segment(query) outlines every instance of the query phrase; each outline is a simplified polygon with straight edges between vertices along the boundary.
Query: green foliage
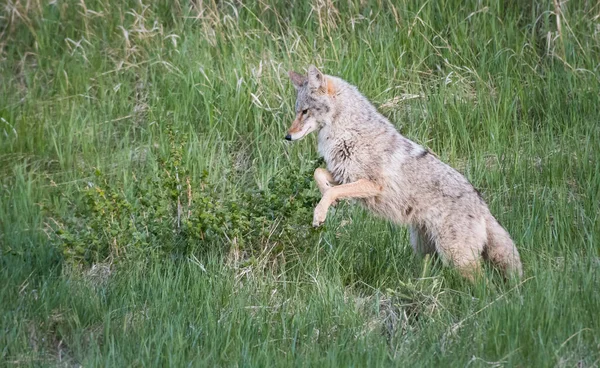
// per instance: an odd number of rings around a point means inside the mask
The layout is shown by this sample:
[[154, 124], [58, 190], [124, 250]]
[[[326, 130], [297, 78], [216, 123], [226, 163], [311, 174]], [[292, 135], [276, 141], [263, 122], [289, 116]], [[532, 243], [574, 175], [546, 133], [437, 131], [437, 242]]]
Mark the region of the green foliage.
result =
[[250, 256], [261, 252], [267, 246], [273, 246], [276, 253], [281, 250], [282, 242], [310, 243], [316, 233], [311, 229], [312, 213], [319, 199], [318, 192], [312, 184], [312, 172], [321, 162], [316, 160], [313, 165], [301, 170], [287, 169], [269, 180], [267, 188], [246, 187], [243, 191], [227, 189], [219, 191], [214, 184], [207, 181], [208, 173], [204, 172], [199, 181], [194, 180], [182, 160], [185, 143], [170, 133], [170, 152], [164, 157], [159, 157], [155, 175], [139, 178], [134, 174], [130, 194], [124, 192], [124, 182], [106, 176], [97, 168], [94, 173], [95, 180], [88, 182], [82, 190], [74, 193], [80, 198], [63, 198], [70, 203], [75, 203], [69, 211], [54, 211], [47, 206], [48, 214], [54, 218], [54, 231], [53, 242], [62, 252], [67, 262], [90, 265], [108, 258], [117, 263], [123, 258], [180, 255], [219, 247], [226, 252], [232, 244]]

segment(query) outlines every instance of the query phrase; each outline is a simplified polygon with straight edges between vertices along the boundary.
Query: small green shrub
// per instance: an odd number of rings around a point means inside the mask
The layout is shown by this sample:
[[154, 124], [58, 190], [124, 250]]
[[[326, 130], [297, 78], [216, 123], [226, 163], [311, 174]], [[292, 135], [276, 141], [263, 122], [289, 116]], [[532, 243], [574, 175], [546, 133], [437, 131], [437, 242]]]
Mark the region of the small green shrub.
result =
[[126, 194], [124, 182], [106, 176], [99, 170], [95, 171], [96, 182], [87, 184], [79, 193], [81, 198], [70, 198], [68, 202], [73, 203], [69, 211], [48, 210], [56, 221], [52, 227], [52, 240], [67, 262], [86, 265], [110, 258], [115, 261], [131, 258], [155, 256], [177, 256], [218, 247], [226, 252], [232, 244], [250, 256], [261, 251], [268, 245], [273, 247], [276, 252], [287, 242], [297, 243], [311, 241], [315, 233], [310, 226], [313, 210], [319, 199], [318, 191], [311, 187], [312, 172], [321, 162], [315, 161], [313, 167], [306, 170], [290, 169], [273, 177], [266, 189], [250, 188], [237, 188], [217, 194], [214, 185], [207, 180], [208, 176], [205, 171], [197, 184], [192, 184], [192, 179], [182, 160], [183, 144], [172, 138], [170, 152], [166, 157], [158, 159], [159, 169], [154, 176], [140, 174], [141, 180], [132, 174], [133, 184]]

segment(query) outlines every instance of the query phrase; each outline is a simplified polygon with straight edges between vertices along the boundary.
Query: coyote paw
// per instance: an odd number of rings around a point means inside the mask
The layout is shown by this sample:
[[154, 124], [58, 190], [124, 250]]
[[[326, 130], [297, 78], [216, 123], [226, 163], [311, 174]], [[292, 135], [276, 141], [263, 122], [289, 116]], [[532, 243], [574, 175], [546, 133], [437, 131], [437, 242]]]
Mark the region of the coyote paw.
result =
[[324, 223], [326, 218], [327, 212], [327, 210], [322, 208], [321, 206], [317, 206], [314, 211], [313, 222], [313, 224], [312, 222], [313, 227], [318, 227]]

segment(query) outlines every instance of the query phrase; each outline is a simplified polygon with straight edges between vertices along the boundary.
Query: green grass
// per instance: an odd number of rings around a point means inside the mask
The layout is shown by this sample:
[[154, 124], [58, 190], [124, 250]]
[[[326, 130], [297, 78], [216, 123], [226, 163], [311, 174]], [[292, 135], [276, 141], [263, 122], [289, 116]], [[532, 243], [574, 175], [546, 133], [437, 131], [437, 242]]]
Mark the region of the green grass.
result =
[[[592, 1], [551, 2], [409, 1], [319, 1], [291, 6], [281, 1], [244, 2], [126, 1], [95, 0], [43, 2], [11, 0], [0, 8], [0, 363], [5, 366], [468, 366], [598, 366], [600, 362], [600, 58], [599, 5]], [[466, 175], [483, 193], [492, 211], [514, 237], [524, 262], [525, 277], [519, 284], [506, 284], [488, 268], [487, 282], [471, 286], [442, 264], [413, 256], [405, 229], [377, 219], [351, 204], [341, 204], [329, 217], [324, 231], [309, 232], [312, 183], [301, 205], [285, 198], [286, 212], [272, 207], [287, 186], [268, 187], [273, 178], [298, 174], [307, 177], [317, 155], [315, 137], [287, 145], [282, 136], [293, 118], [294, 90], [287, 78], [287, 69], [303, 70], [310, 62], [357, 85], [408, 137], [426, 146]], [[243, 219], [252, 219], [256, 211], [246, 206], [264, 203], [266, 236], [257, 236], [252, 224], [226, 219], [225, 235], [243, 231], [239, 239], [217, 233], [212, 240], [179, 232], [169, 193], [183, 194], [163, 161], [185, 174], [195, 199], [203, 176], [226, 213], [236, 203]], [[86, 202], [86, 186], [99, 186], [98, 171], [117, 198], [102, 203], [132, 204], [139, 213], [123, 215], [121, 226]], [[75, 258], [56, 232], [62, 225], [85, 250], [93, 245], [105, 251]], [[146, 240], [119, 244], [130, 236], [127, 218], [153, 215], [140, 223], [153, 227], [139, 230]], [[147, 181], [152, 202], [140, 206], [136, 193]], [[107, 226], [84, 234], [85, 223], [96, 221]], [[242, 200], [244, 194], [261, 192], [251, 203]], [[172, 147], [179, 142], [181, 148], [174, 159]]]

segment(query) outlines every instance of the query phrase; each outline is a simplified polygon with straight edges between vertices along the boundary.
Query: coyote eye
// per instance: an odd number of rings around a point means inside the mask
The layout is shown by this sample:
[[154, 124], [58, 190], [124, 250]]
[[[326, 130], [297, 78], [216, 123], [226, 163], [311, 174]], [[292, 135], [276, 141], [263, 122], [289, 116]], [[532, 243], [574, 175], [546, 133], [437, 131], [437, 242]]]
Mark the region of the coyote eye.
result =
[[302, 115], [306, 115], [308, 113], [308, 109], [305, 109], [302, 111]]

